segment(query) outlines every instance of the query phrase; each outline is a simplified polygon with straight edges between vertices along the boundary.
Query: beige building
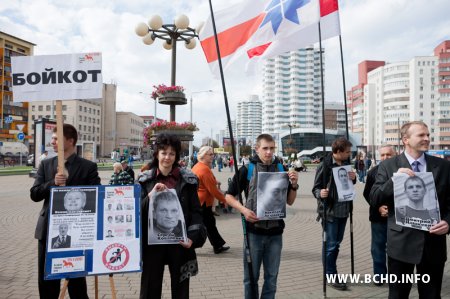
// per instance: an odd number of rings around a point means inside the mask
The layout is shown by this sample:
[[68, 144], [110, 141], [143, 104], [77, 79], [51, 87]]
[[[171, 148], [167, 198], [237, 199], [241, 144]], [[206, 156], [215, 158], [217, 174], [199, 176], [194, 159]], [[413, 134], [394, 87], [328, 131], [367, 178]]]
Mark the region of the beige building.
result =
[[[116, 147], [116, 114], [115, 110], [116, 106], [116, 85], [112, 84], [103, 84], [103, 95], [102, 99], [96, 100], [66, 100], [62, 102], [62, 110], [64, 122], [74, 125], [79, 133], [77, 145], [83, 148], [85, 144], [93, 144], [96, 152], [96, 157], [100, 158], [106, 156], [110, 156], [111, 151]], [[28, 112], [29, 116], [28, 129], [32, 136], [34, 137], [34, 132], [33, 127], [34, 121], [44, 118], [49, 119], [55, 119], [55, 106], [53, 101], [40, 101], [38, 102], [30, 102]], [[30, 142], [34, 144], [34, 138]]]
[[140, 155], [143, 145], [143, 130], [145, 126], [143, 118], [133, 113], [129, 112], [116, 112], [117, 122], [117, 141], [118, 147], [122, 153], [124, 149], [128, 149], [130, 154]]

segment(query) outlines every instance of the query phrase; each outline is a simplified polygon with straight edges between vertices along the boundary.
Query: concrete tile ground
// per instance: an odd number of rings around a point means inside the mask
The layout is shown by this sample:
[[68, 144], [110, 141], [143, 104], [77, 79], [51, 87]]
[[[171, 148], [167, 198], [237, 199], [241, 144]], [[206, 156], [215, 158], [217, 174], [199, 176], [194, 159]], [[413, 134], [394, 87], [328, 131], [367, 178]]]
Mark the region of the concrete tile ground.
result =
[[[37, 283], [37, 242], [33, 237], [37, 216], [42, 204], [32, 202], [29, 198], [29, 189], [34, 181], [26, 176], [1, 176], [0, 181], [0, 298], [38, 298]], [[316, 202], [311, 193], [314, 173], [310, 171], [305, 173], [300, 173], [300, 192], [294, 205], [288, 209], [284, 238], [282, 259], [278, 281], [277, 298], [322, 298], [321, 227], [315, 220], [316, 216], [315, 210]], [[236, 214], [221, 214], [217, 219], [217, 225], [221, 234], [231, 248], [228, 252], [219, 255], [215, 255], [208, 241], [203, 248], [197, 250], [200, 272], [197, 276], [191, 279], [191, 298], [243, 298], [242, 233], [240, 216]], [[362, 197], [363, 184], [357, 184], [358, 197], [354, 205], [354, 229], [355, 273], [364, 274], [372, 274], [372, 260], [370, 254], [370, 224], [368, 220], [368, 206]], [[370, 284], [353, 284], [346, 292], [340, 292], [328, 287], [327, 294], [329, 298], [387, 298], [387, 286], [377, 287]], [[138, 298], [140, 283], [140, 273], [114, 275], [118, 298]], [[350, 273], [350, 254], [349, 227], [348, 225], [338, 260], [339, 273]], [[111, 298], [111, 293], [108, 276], [99, 276], [99, 298]], [[450, 298], [450, 268], [447, 264], [444, 276], [442, 298]], [[215, 171], [218, 180], [222, 182], [222, 189], [226, 188], [228, 179], [233, 174], [228, 169], [219, 173]], [[170, 298], [170, 278], [166, 269], [164, 284], [163, 298]], [[108, 182], [111, 172], [104, 171], [100, 173], [104, 185]], [[90, 296], [94, 299], [93, 277], [88, 277]], [[410, 298], [417, 298], [417, 291], [413, 288]]]

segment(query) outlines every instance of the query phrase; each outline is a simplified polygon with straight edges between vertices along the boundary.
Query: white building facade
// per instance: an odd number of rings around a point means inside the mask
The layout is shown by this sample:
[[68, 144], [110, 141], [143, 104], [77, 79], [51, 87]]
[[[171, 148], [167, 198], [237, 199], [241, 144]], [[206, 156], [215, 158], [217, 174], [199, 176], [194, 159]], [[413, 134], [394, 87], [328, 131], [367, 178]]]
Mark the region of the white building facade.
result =
[[400, 138], [400, 128], [404, 123], [415, 120], [424, 121], [429, 127], [430, 133], [431, 149], [439, 149], [439, 143], [436, 134], [438, 107], [437, 100], [439, 95], [435, 84], [437, 80], [437, 57], [433, 56], [415, 57], [407, 62], [401, 62], [389, 63], [368, 73], [368, 83], [364, 88], [364, 110], [360, 113], [364, 114], [364, 131], [362, 145], [378, 145], [384, 143], [392, 144], [397, 147], [402, 146]]
[[[283, 54], [265, 61], [263, 69], [263, 92], [262, 131], [265, 133], [278, 133], [286, 130], [288, 125], [304, 128], [312, 128], [322, 126], [321, 90], [320, 69], [320, 51], [311, 47], [309, 48], [301, 49]], [[325, 69], [325, 64], [323, 60], [323, 66]]]
[[237, 107], [237, 123], [236, 121], [237, 129], [237, 136], [233, 136], [240, 139], [245, 138], [248, 143], [253, 143], [257, 136], [262, 133], [262, 103], [257, 95], [249, 95], [248, 100], [238, 102]]

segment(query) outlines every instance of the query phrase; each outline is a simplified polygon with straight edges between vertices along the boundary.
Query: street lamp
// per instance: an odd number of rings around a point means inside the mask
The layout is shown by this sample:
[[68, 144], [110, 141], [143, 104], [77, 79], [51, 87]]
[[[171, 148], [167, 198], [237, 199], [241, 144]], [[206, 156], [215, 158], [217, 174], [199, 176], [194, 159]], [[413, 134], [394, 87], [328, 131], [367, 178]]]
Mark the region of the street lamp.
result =
[[[186, 49], [194, 49], [196, 45], [196, 41], [195, 39], [198, 35], [195, 29], [189, 27], [189, 19], [186, 15], [181, 15], [176, 18], [174, 24], [163, 24], [162, 18], [158, 15], [154, 15], [149, 19], [148, 24], [142, 22], [136, 25], [135, 31], [138, 36], [141, 36], [144, 44], [149, 45], [153, 44], [156, 38], [164, 40], [163, 47], [167, 50], [172, 50], [171, 75], [171, 86], [175, 86], [176, 70], [176, 45], [178, 41], [184, 41]], [[175, 121], [175, 106], [181, 103], [170, 103], [170, 121]]]
[[[205, 90], [201, 91], [197, 91], [191, 92], [190, 103], [190, 123], [194, 122], [193, 121], [193, 94], [203, 93], [208, 92], [213, 92], [213, 90]], [[190, 158], [192, 157], [193, 153], [193, 141], [189, 141], [189, 158], [188, 167], [191, 168], [192, 166], [192, 162]]]

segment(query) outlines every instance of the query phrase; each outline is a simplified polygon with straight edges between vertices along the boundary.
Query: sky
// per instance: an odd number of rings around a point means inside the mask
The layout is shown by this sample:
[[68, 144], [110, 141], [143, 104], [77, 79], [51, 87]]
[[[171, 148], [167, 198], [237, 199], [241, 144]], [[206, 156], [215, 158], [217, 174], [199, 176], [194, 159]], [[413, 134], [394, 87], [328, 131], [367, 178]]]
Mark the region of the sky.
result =
[[[209, 17], [209, 3], [205, 0], [150, 0], [78, 0], [74, 1], [44, 0], [1, 0], [0, 5], [0, 30], [36, 44], [34, 55], [43, 55], [94, 52], [102, 52], [104, 83], [117, 83], [117, 111], [129, 111], [139, 115], [154, 115], [154, 103], [150, 96], [154, 85], [163, 83], [170, 86], [171, 52], [163, 48], [161, 39], [149, 46], [143, 44], [140, 37], [135, 34], [135, 26], [140, 22], [146, 22], [152, 15], [159, 14], [163, 19], [164, 24], [169, 24], [180, 14], [187, 15], [193, 28]], [[364, 60], [383, 60], [387, 62], [408, 61], [415, 56], [428, 56], [439, 43], [450, 38], [450, 0], [339, 0], [346, 90], [357, 84], [357, 65]], [[176, 84], [185, 86], [187, 99], [193, 98], [193, 120], [201, 130], [195, 134], [194, 144], [201, 145], [201, 139], [216, 134], [227, 125], [222, 83], [213, 78], [199, 44], [192, 50], [188, 50], [179, 42], [177, 46], [177, 61]], [[261, 94], [262, 82], [260, 75], [247, 76], [244, 72], [244, 66], [237, 63], [225, 71], [225, 85], [232, 119], [236, 118], [236, 102], [248, 99], [249, 94]], [[325, 49], [325, 100], [344, 103], [343, 83], [339, 47], [339, 37], [322, 42]], [[189, 104], [176, 107], [176, 122], [190, 121]], [[213, 10], [217, 11], [242, 0], [213, 0]], [[169, 119], [168, 106], [158, 104], [157, 117]], [[214, 92], [201, 92], [209, 90]]]

